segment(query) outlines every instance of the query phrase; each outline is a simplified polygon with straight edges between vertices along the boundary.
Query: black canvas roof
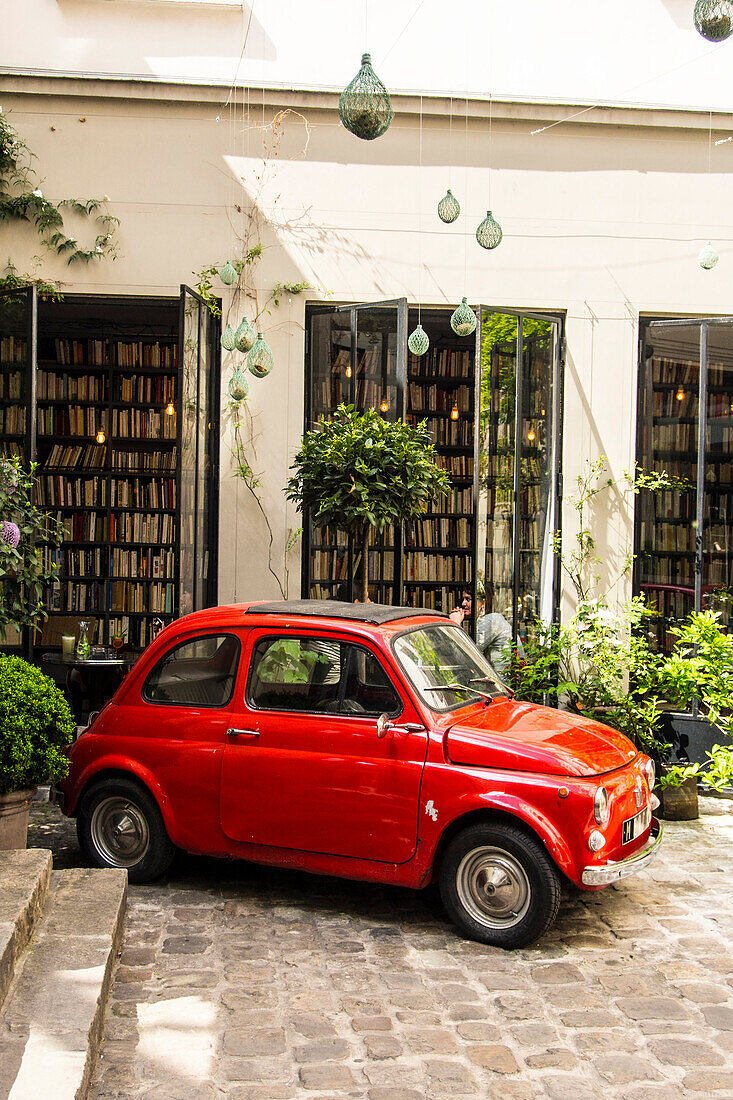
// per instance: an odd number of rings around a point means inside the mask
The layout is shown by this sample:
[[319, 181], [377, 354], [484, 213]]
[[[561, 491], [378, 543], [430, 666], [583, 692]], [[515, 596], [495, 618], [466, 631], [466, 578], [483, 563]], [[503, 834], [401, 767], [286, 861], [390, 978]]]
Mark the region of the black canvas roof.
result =
[[245, 614], [270, 614], [335, 618], [363, 622], [378, 625], [418, 615], [428, 615], [440, 618], [448, 618], [445, 613], [430, 609], [401, 607], [371, 603], [356, 603], [326, 600], [291, 600], [256, 603], [247, 608]]

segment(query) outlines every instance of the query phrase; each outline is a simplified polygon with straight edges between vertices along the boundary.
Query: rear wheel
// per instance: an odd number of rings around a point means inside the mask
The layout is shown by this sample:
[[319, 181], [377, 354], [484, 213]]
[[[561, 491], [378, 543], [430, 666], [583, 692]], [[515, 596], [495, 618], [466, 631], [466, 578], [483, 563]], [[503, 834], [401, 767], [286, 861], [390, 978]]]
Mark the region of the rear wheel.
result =
[[541, 937], [554, 922], [560, 902], [560, 878], [554, 864], [539, 841], [515, 826], [488, 822], [470, 826], [455, 836], [445, 852], [440, 872], [440, 892], [447, 912], [459, 929], [468, 937], [490, 945], [508, 948], [524, 947]]
[[93, 864], [100, 867], [126, 868], [130, 882], [148, 882], [158, 877], [169, 867], [176, 850], [169, 838], [157, 803], [149, 792], [134, 782], [123, 778], [110, 778], [93, 785], [83, 794], [77, 816], [77, 833], [82, 851]]

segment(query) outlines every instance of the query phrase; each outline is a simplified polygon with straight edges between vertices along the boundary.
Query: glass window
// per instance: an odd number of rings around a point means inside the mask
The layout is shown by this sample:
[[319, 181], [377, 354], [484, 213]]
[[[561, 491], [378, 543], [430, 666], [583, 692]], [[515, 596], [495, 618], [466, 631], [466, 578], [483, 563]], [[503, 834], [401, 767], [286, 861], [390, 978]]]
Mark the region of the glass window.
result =
[[394, 650], [410, 681], [422, 698], [433, 710], [445, 711], [479, 700], [478, 691], [497, 696], [509, 693], [498, 675], [474, 644], [458, 626], [436, 625], [410, 631], [398, 636], [393, 644]]
[[377, 657], [363, 648], [329, 639], [287, 637], [264, 638], [255, 645], [248, 685], [248, 701], [254, 708], [374, 716], [385, 712], [391, 715], [398, 714], [402, 708], [401, 701]]
[[229, 703], [232, 696], [241, 647], [238, 637], [231, 635], [207, 635], [181, 643], [164, 655], [151, 672], [143, 685], [142, 696], [146, 701], [158, 704], [181, 705], [196, 707], [222, 707]]

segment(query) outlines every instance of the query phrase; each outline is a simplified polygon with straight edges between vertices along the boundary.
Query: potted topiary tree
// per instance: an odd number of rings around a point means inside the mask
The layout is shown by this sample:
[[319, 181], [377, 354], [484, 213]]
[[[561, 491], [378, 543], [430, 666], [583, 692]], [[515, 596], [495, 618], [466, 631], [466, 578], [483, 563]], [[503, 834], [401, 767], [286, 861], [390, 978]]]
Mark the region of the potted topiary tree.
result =
[[72, 739], [75, 725], [68, 703], [53, 681], [34, 666], [16, 656], [0, 656], [0, 850], [25, 847], [30, 803], [37, 785], [49, 778], [61, 778], [66, 774], [68, 763], [65, 751]]
[[300, 511], [310, 513], [313, 523], [319, 526], [330, 525], [353, 536], [361, 550], [360, 585], [359, 592], [361, 601], [368, 601], [368, 552], [372, 532], [420, 516], [429, 500], [446, 493], [450, 486], [448, 475], [436, 465], [435, 452], [423, 423], [414, 429], [400, 421], [389, 423], [374, 409], [358, 414], [352, 405], [341, 404], [331, 420], [324, 420], [304, 436], [291, 468], [294, 472], [285, 488], [288, 499], [295, 501]]

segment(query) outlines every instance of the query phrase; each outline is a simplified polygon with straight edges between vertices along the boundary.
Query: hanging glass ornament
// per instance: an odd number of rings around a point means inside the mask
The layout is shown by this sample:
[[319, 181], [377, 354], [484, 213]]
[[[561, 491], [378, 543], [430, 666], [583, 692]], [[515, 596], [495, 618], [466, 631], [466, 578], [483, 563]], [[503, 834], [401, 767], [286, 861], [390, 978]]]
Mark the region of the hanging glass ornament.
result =
[[220, 340], [222, 347], [229, 351], [233, 351], [236, 347], [236, 334], [231, 325], [227, 325], [222, 334]]
[[255, 333], [252, 327], [246, 318], [244, 318], [235, 333], [235, 338], [236, 348], [242, 352], [248, 352], [252, 347], [255, 341]]
[[257, 332], [257, 337], [249, 352], [247, 359], [247, 366], [250, 372], [257, 377], [263, 377], [270, 373], [274, 363], [272, 352], [265, 340], [263, 338], [261, 332]]
[[387, 90], [372, 69], [370, 54], [366, 53], [362, 57], [361, 69], [341, 94], [339, 102], [339, 114], [344, 127], [356, 136], [364, 140], [373, 140], [386, 132], [394, 117], [394, 113]]
[[452, 314], [450, 323], [453, 330], [458, 336], [468, 336], [476, 329], [477, 323], [476, 315], [467, 303], [467, 298], [463, 297], [461, 303]]
[[20, 540], [20, 532], [19, 528], [14, 522], [8, 521], [3, 521], [0, 525], [0, 541], [4, 542], [9, 547], [13, 549], [17, 548]]
[[701, 250], [698, 256], [698, 261], [701, 267], [708, 270], [713, 268], [717, 263], [719, 259], [719, 255], [710, 242], [708, 242]]
[[488, 249], [494, 249], [500, 244], [503, 237], [503, 232], [497, 221], [493, 217], [489, 209], [485, 219], [481, 222], [476, 231], [476, 238], [481, 247]]
[[733, 0], [697, 0], [694, 10], [694, 20], [696, 28], [700, 35], [711, 42], [721, 42], [730, 37], [733, 32]]
[[457, 219], [460, 213], [460, 206], [449, 188], [446, 194], [438, 204], [437, 210], [439, 218], [445, 223], [452, 223]]
[[222, 268], [219, 274], [222, 282], [226, 285], [233, 285], [237, 280], [238, 276], [236, 268], [228, 261], [227, 261]]
[[421, 324], [418, 324], [408, 338], [408, 347], [411, 353], [417, 356], [421, 356], [427, 352], [430, 343], [428, 335], [424, 330]]
[[234, 371], [230, 379], [228, 386], [228, 391], [230, 396], [233, 400], [238, 402], [243, 400], [248, 395], [249, 384], [242, 370], [238, 366]]

